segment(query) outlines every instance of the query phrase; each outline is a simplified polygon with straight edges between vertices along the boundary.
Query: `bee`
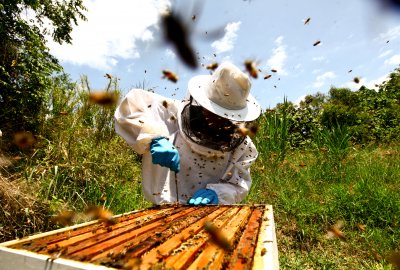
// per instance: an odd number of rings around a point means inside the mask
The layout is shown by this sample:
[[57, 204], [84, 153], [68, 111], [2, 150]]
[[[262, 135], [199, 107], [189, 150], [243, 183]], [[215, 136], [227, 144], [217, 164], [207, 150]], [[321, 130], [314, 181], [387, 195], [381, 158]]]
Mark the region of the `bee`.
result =
[[264, 76], [264, 80], [268, 79], [272, 77], [272, 75], [268, 74]]
[[307, 165], [303, 162], [301, 162], [300, 161], [299, 166], [303, 168], [304, 167]]
[[163, 73], [163, 77], [161, 78], [165, 78], [175, 83], [177, 82], [179, 78], [178, 78], [177, 74], [176, 74], [173, 72], [169, 70], [163, 70], [162, 73]]
[[360, 78], [356, 77], [354, 77], [353, 80], [353, 82], [358, 84], [360, 82]]
[[192, 17], [192, 21], [195, 21], [196, 19], [196, 15], [193, 15]]
[[256, 134], [258, 130], [258, 125], [253, 123], [248, 123], [244, 124], [239, 124], [235, 131], [237, 133], [238, 133], [243, 136], [247, 136], [254, 137]]
[[101, 91], [97, 91], [99, 92], [90, 92], [89, 95], [89, 101], [95, 104], [103, 106], [111, 106], [116, 104], [118, 100], [119, 95], [115, 92]]
[[60, 224], [65, 226], [69, 226], [73, 224], [73, 221], [75, 217], [75, 212], [69, 210], [65, 210], [63, 211], [62, 211], [57, 215], [51, 218], [52, 221]]
[[356, 223], [357, 228], [361, 231], [365, 231], [366, 225], [358, 223], [357, 225]]
[[352, 69], [351, 69], [347, 72], [350, 73], [352, 72]]
[[205, 221], [204, 226], [205, 231], [211, 236], [210, 240], [218, 246], [225, 250], [230, 250], [231, 248], [231, 246], [229, 242], [225, 236], [217, 226], [210, 221], [206, 220], [208, 221]]
[[271, 73], [272, 72], [276, 73], [278, 71], [275, 69], [271, 69]]
[[250, 75], [251, 77], [256, 78], [258, 77], [258, 73], [255, 62], [250, 60], [246, 60], [244, 63], [246, 70]]
[[174, 46], [175, 50], [181, 59], [185, 64], [191, 68], [197, 68], [198, 63], [193, 49], [190, 43], [189, 38], [189, 34], [180, 16], [171, 12], [169, 12], [161, 17], [161, 24], [163, 31], [165, 40], [170, 43]]
[[340, 220], [333, 225], [329, 227], [327, 232], [326, 234], [326, 238], [330, 239], [334, 238], [338, 238], [342, 240], [344, 240], [346, 239], [345, 235], [341, 230], [344, 224], [344, 222]]
[[162, 103], [163, 106], [167, 109], [168, 109], [168, 103], [165, 99]]
[[112, 79], [112, 75], [108, 73], [107, 73], [103, 76], [109, 79]]
[[206, 66], [206, 69], [213, 71], [218, 67], [218, 63], [214, 62], [215, 63], [212, 63]]
[[110, 226], [116, 224], [116, 222], [114, 218], [113, 217], [113, 213], [110, 211], [104, 208], [105, 207], [98, 206], [92, 205], [94, 206], [89, 206], [84, 213], [90, 216], [94, 219], [98, 219], [102, 222], [105, 223], [106, 226]]
[[306, 20], [304, 21], [304, 25], [309, 24], [309, 23], [311, 19], [311, 17], [310, 17], [306, 18]]
[[37, 141], [36, 137], [30, 132], [28, 131], [21, 131], [14, 134], [14, 144], [21, 149], [26, 149], [32, 147]]
[[314, 42], [313, 46], [316, 46], [320, 44], [321, 42], [322, 41], [318, 40]]
[[261, 256], [264, 256], [267, 252], [266, 248], [262, 248], [261, 252]]

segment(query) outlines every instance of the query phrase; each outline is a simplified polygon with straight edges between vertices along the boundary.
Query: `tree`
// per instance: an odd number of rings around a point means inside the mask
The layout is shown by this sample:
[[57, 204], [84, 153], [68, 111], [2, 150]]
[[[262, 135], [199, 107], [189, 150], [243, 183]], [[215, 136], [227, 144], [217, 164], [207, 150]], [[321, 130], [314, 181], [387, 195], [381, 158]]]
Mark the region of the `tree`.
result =
[[78, 19], [86, 20], [83, 13], [86, 9], [83, 5], [83, 0], [0, 0], [0, 120], [0, 127], [6, 140], [10, 140], [14, 132], [24, 130], [36, 132], [40, 123], [39, 115], [45, 104], [44, 96], [51, 84], [50, 80], [53, 73], [63, 71], [57, 60], [50, 54], [46, 42], [46, 37], [51, 37], [55, 41], [61, 44], [63, 42], [71, 43], [72, 39], [70, 35], [73, 25], [77, 25]]

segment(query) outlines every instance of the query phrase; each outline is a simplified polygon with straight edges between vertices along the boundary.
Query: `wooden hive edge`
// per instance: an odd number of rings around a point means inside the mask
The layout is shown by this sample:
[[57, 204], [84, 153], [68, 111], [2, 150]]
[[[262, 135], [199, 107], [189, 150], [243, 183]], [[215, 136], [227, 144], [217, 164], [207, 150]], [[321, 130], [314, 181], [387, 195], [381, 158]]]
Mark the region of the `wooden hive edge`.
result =
[[279, 268], [278, 251], [276, 238], [275, 225], [272, 205], [265, 205], [266, 208], [263, 216], [254, 257], [252, 269], [256, 270], [260, 269], [273, 270], [278, 270]]

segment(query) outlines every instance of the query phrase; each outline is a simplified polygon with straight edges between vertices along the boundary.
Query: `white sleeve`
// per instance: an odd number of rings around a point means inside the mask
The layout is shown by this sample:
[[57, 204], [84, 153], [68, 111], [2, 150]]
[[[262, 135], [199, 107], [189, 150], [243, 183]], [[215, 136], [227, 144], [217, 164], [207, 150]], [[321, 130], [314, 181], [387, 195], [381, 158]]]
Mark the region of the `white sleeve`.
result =
[[149, 146], [152, 139], [158, 137], [169, 137], [169, 131], [164, 117], [161, 102], [162, 104], [164, 98], [156, 94], [140, 89], [133, 89], [126, 95], [117, 108], [114, 115], [116, 133], [120, 135], [137, 153], [142, 154], [149, 150]]
[[[223, 177], [219, 183], [213, 184], [209, 184], [205, 187], [215, 191], [218, 196], [219, 204], [233, 204], [240, 203], [247, 195], [250, 189], [252, 180], [251, 179], [250, 171], [250, 167], [255, 161], [258, 155], [258, 152], [250, 138], [247, 137], [243, 143], [238, 147], [237, 152], [233, 154], [231, 164], [229, 164], [225, 173]], [[240, 150], [241, 147], [244, 150]]]

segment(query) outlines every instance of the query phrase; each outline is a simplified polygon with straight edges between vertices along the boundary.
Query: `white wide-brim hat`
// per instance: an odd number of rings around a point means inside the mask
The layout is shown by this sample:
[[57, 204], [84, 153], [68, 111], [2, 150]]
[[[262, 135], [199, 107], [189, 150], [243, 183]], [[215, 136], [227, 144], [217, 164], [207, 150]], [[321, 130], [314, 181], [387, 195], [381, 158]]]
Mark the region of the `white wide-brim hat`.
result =
[[231, 63], [225, 62], [218, 67], [212, 75], [201, 75], [193, 77], [188, 84], [188, 89], [190, 94], [202, 107], [215, 114], [224, 118], [236, 121], [251, 121], [257, 119], [261, 112], [261, 108], [255, 98], [250, 94], [251, 82], [248, 76], [237, 67]]

